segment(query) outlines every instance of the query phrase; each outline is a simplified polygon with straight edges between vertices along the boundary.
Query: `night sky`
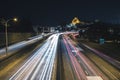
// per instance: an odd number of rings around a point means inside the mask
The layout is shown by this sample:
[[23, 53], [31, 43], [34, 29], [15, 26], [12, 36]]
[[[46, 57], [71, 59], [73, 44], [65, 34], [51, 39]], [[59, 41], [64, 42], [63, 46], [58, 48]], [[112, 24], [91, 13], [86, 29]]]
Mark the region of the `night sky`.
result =
[[93, 20], [98, 19], [102, 21], [116, 23], [120, 23], [120, 1], [118, 0], [58, 0], [60, 1], [56, 0], [0, 0], [0, 17], [5, 17], [10, 18], [15, 16], [19, 18], [29, 18], [32, 22], [35, 25], [39, 24], [40, 25], [56, 26], [60, 24], [65, 22], [70, 23], [71, 21], [74, 17], [78, 17], [81, 21]]

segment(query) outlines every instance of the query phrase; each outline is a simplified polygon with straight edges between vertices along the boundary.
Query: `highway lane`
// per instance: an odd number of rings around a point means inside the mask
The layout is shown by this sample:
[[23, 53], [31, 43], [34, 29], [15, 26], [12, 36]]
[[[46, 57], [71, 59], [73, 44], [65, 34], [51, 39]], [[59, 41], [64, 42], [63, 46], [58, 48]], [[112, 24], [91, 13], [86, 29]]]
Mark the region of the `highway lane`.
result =
[[[86, 80], [85, 74], [84, 73], [81, 67], [80, 65], [79, 67], [79, 64], [76, 59], [72, 54], [70, 51], [70, 49], [68, 45], [66, 45], [68, 51], [68, 53], [69, 55], [73, 66], [78, 79], [78, 80], [82, 80], [82, 79]], [[66, 41], [64, 39], [65, 45], [66, 43]], [[79, 70], [79, 71], [78, 72], [78, 70]]]
[[93, 66], [96, 66], [92, 64], [80, 51], [76, 49], [76, 48], [72, 43], [69, 37], [65, 36], [64, 37], [64, 42], [66, 45], [66, 47], [68, 51], [71, 61], [71, 62], [73, 65], [74, 70], [78, 78], [78, 80], [88, 80], [90, 77], [91, 79], [95, 78], [99, 80], [104, 80], [102, 79], [106, 80], [110, 80], [105, 76], [98, 70]]
[[120, 62], [110, 57], [99, 51], [88, 46], [84, 44], [83, 45], [92, 51], [96, 54], [103, 58], [107, 61], [113, 65], [117, 68], [120, 69]]
[[54, 80], [65, 80], [65, 76], [64, 78], [65, 74], [64, 72], [65, 72], [63, 64], [63, 57], [62, 56], [64, 51], [63, 51], [62, 47], [61, 43], [62, 44], [61, 42], [62, 38], [61, 40], [62, 36], [60, 34], [58, 42], [58, 44], [57, 48], [58, 46], [57, 51], [57, 64], [56, 68], [57, 66], [56, 75], [56, 79]]
[[[38, 36], [31, 37], [25, 40], [14, 44], [9, 46], [8, 47], [7, 56], [5, 53], [5, 48], [0, 49], [0, 60], [5, 59], [5, 58], [10, 56], [11, 55], [15, 53], [21, 49], [25, 47], [35, 43], [43, 39], [43, 36], [41, 35], [36, 35]], [[44, 34], [44, 37], [46, 37], [52, 34], [50, 33], [48, 34]]]
[[23, 63], [24, 65], [24, 61], [25, 63], [27, 59], [32, 56], [35, 51], [40, 48], [41, 45], [44, 44], [45, 41], [41, 40], [33, 44], [27, 46], [21, 49], [14, 54], [8, 57], [3, 60], [0, 61], [0, 80], [8, 80], [12, 74], [16, 72], [16, 70], [20, 68]]
[[[79, 45], [72, 40], [66, 35], [62, 34], [65, 36], [59, 38], [59, 35], [61, 34], [55, 34], [51, 36], [50, 36], [40, 48], [36, 51], [34, 53], [30, 58], [26, 60], [25, 64], [12, 76], [11, 76], [10, 80], [51, 80], [52, 76], [53, 66], [54, 66], [56, 51], [59, 54], [57, 58], [59, 58], [59, 63], [57, 68], [60, 68], [60, 70], [58, 69], [56, 70], [59, 70], [57, 76], [62, 75], [60, 79], [59, 76], [57, 80], [94, 80], [119, 80], [119, 71], [114, 71], [116, 70], [112, 68], [110, 68], [112, 66], [106, 62], [107, 63], [104, 63], [105, 61], [101, 59], [100, 58], [98, 55], [93, 55], [94, 53], [87, 50], [88, 48], [86, 49], [82, 47], [78, 46]], [[114, 70], [113, 72], [110, 71]], [[108, 69], [112, 69], [110, 70]], [[103, 63], [105, 64], [102, 64]], [[59, 67], [60, 66], [62, 67]]]
[[51, 78], [53, 66], [54, 60], [56, 53], [57, 46], [59, 34], [55, 34], [51, 36], [47, 39], [47, 40], [45, 44], [37, 51], [35, 53], [30, 59], [28, 59], [26, 63], [8, 80], [50, 80]]
[[70, 58], [69, 58], [67, 50], [64, 43], [62, 35], [60, 35], [58, 42], [58, 43], [57, 58], [56, 56], [57, 60], [57, 71], [56, 75], [57, 73], [56, 78], [55, 80], [76, 80], [77, 79], [75, 74], [74, 73], [71, 63]]
[[[120, 64], [116, 62], [119, 62], [110, 57], [106, 57], [108, 56], [106, 55], [105, 54], [98, 51], [86, 45], [84, 46], [80, 44], [79, 46], [83, 47], [85, 50], [84, 52], [87, 57], [94, 63], [95, 63], [98, 68], [107, 76], [109, 76], [107, 77], [111, 80], [119, 80], [120, 78], [120, 70], [119, 69], [116, 65], [119, 65]], [[117, 64], [115, 65], [110, 63], [114, 63]]]
[[92, 62], [95, 64], [96, 68], [98, 68], [98, 70], [102, 72], [102, 75], [104, 75], [110, 80], [119, 80], [120, 78], [120, 68], [119, 70], [120, 65], [119, 61], [116, 60], [104, 54], [104, 53], [97, 50], [93, 48], [92, 48], [84, 43], [85, 44], [81, 43], [80, 42], [80, 45], [78, 41], [77, 43], [72, 41], [73, 43], [77, 48], [77, 50], [80, 46], [82, 48], [82, 52], [81, 50], [80, 52], [86, 55], [90, 60]]

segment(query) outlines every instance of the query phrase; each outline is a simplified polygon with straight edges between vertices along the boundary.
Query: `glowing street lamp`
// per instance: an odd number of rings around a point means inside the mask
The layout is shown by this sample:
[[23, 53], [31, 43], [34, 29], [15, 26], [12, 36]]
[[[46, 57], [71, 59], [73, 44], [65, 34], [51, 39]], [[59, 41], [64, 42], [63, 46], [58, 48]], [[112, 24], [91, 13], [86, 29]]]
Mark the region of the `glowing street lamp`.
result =
[[17, 22], [19, 20], [17, 18], [13, 18], [13, 21]]
[[5, 32], [6, 38], [5, 39], [6, 45], [6, 49], [5, 52], [6, 50], [6, 54], [7, 56], [8, 48], [8, 33], [7, 32], [8, 22], [12, 20], [15, 22], [17, 22], [17, 18], [12, 18], [14, 19], [9, 19], [3, 22], [6, 24], [4, 24], [5, 26]]

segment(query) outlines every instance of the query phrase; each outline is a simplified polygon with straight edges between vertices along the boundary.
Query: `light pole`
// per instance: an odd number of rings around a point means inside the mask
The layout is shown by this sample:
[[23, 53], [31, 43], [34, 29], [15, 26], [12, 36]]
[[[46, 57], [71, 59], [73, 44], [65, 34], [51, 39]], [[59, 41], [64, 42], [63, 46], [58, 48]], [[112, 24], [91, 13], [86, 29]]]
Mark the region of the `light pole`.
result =
[[5, 43], [6, 46], [5, 51], [7, 57], [8, 47], [8, 31], [7, 33], [8, 22], [12, 20], [16, 22], [17, 20], [17, 18], [12, 18], [14, 19], [9, 19], [4, 22], [5, 28], [5, 41], [6, 45]]

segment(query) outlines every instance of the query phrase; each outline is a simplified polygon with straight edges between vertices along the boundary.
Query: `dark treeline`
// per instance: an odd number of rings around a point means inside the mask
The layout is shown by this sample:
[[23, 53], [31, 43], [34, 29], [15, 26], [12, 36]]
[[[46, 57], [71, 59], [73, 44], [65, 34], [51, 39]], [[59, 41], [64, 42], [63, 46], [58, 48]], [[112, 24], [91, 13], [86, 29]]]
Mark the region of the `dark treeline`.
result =
[[110, 40], [117, 41], [115, 40], [119, 41], [120, 39], [120, 24], [114, 24], [99, 22], [94, 22], [93, 24], [87, 25], [78, 26], [78, 28], [82, 29], [86, 29], [85, 33], [83, 34], [87, 36], [86, 37], [90, 40], [99, 40], [100, 38], [104, 38], [106, 40]]
[[[29, 33], [34, 32], [33, 29], [31, 20], [27, 18], [22, 18], [24, 19], [18, 19], [18, 21], [17, 22], [9, 21], [8, 24], [8, 32], [20, 32]], [[3, 32], [1, 33], [5, 32], [5, 27], [1, 22], [0, 25], [0, 32]]]

